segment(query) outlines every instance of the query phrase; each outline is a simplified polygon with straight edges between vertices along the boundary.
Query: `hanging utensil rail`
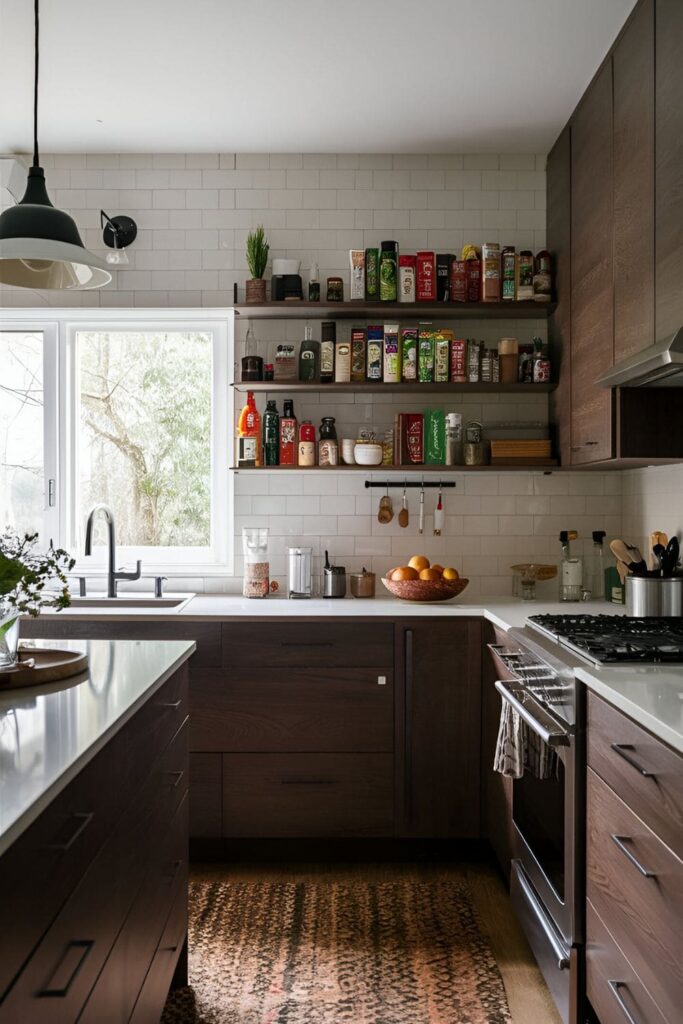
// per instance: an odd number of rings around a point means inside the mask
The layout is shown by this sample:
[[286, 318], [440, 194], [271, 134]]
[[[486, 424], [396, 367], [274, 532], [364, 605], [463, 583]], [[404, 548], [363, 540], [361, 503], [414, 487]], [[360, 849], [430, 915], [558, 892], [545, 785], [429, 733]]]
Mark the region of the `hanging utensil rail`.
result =
[[400, 480], [392, 481], [373, 481], [365, 480], [365, 488], [401, 489], [406, 488], [419, 488], [424, 487], [424, 489], [432, 488], [436, 489], [440, 488], [444, 489], [456, 487], [456, 483], [451, 481], [437, 482], [428, 481], [423, 483], [410, 481], [404, 482]]

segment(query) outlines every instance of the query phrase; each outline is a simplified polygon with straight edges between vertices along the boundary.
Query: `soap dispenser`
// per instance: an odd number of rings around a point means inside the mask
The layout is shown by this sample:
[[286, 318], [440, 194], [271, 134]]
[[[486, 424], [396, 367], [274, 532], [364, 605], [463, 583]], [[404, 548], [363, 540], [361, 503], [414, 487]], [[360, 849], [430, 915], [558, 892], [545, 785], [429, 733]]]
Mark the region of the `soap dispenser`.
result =
[[578, 532], [573, 531], [561, 531], [559, 538], [562, 549], [562, 557], [560, 571], [560, 601], [566, 602], [573, 601], [580, 601], [582, 597], [583, 579], [583, 559], [571, 555], [570, 543], [578, 538]]

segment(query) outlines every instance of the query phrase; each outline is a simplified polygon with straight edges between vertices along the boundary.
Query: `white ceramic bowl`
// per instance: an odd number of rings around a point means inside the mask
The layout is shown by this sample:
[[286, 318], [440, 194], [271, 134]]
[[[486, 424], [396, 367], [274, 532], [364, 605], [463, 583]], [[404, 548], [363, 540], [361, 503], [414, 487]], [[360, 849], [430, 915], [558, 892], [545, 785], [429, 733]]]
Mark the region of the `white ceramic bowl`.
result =
[[356, 465], [376, 466], [382, 464], [383, 452], [382, 445], [374, 443], [356, 443], [354, 449], [354, 454]]

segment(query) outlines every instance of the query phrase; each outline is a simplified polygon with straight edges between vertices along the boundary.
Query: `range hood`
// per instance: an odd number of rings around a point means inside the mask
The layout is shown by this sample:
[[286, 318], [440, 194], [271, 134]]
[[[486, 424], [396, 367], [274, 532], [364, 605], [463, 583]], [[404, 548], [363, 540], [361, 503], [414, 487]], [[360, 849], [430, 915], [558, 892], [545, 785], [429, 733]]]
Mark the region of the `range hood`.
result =
[[683, 328], [679, 328], [674, 334], [623, 360], [613, 366], [596, 381], [602, 387], [640, 387], [683, 386]]

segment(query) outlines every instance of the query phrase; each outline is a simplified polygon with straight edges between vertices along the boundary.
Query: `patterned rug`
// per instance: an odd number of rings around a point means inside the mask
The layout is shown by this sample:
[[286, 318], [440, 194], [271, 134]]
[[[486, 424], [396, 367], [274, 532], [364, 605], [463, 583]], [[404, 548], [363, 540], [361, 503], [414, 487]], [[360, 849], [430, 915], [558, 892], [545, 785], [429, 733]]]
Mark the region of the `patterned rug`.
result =
[[467, 882], [458, 880], [374, 882], [311, 882], [214, 882], [197, 880], [190, 884], [189, 986], [170, 995], [161, 1024], [510, 1024], [511, 1019], [501, 977], [489, 946], [480, 929]]

